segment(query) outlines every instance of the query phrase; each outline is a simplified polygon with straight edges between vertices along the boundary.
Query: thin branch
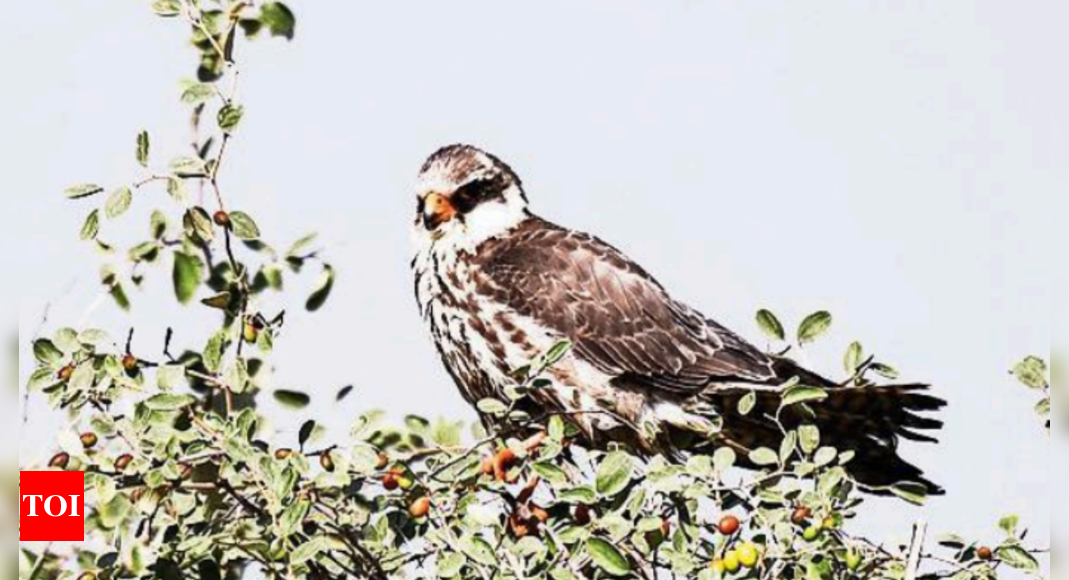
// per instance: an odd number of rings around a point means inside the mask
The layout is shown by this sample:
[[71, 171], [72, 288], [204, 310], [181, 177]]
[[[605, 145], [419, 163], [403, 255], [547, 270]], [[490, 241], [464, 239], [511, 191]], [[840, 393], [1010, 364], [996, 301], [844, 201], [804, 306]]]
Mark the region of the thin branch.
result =
[[922, 559], [923, 552], [928, 530], [928, 523], [921, 521], [914, 525], [913, 536], [909, 552], [904, 580], [917, 580]]

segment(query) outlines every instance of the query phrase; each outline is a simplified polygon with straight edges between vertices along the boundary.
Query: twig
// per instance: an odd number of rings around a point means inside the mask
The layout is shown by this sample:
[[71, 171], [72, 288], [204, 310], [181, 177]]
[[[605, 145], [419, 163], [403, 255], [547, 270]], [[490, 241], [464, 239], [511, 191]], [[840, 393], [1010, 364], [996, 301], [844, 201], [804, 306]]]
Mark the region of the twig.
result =
[[928, 529], [928, 523], [921, 521], [914, 525], [913, 536], [909, 551], [906, 570], [904, 580], [917, 580]]
[[45, 563], [54, 544], [50, 542], [42, 552], [28, 578], [28, 580], [36, 580], [42, 571]]

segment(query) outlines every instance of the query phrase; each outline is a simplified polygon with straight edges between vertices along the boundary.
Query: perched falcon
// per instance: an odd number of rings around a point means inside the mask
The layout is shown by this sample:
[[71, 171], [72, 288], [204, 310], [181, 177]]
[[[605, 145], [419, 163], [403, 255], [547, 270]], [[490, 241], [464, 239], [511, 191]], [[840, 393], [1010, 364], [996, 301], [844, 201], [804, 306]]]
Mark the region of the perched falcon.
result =
[[[574, 345], [568, 355], [546, 372], [552, 384], [532, 392], [529, 413], [534, 416], [561, 412], [595, 448], [616, 441], [646, 455], [662, 454], [675, 460], [727, 444], [745, 456], [758, 447], [778, 448], [783, 433], [771, 419], [780, 407], [783, 386], [794, 379], [829, 390], [830, 398], [806, 410], [792, 407], [780, 419], [790, 428], [807, 422], [818, 425], [827, 444], [857, 453], [849, 468], [857, 481], [874, 490], [901, 483], [921, 484], [933, 495], [943, 491], [897, 453], [899, 438], [935, 442], [923, 432], [941, 428], [942, 423], [920, 414], [941, 409], [946, 403], [928, 394], [926, 385], [842, 387], [786, 359], [767, 354], [689, 306], [673, 299], [651, 275], [615, 248], [590, 235], [560, 227], [531, 213], [520, 177], [499, 158], [471, 146], [457, 145], [440, 149], [423, 165], [417, 184], [415, 291], [443, 362], [467, 401], [473, 405], [487, 398], [505, 399], [503, 390], [516, 384], [515, 372], [565, 339]], [[757, 408], [744, 416], [738, 411], [741, 398], [756, 392]]]

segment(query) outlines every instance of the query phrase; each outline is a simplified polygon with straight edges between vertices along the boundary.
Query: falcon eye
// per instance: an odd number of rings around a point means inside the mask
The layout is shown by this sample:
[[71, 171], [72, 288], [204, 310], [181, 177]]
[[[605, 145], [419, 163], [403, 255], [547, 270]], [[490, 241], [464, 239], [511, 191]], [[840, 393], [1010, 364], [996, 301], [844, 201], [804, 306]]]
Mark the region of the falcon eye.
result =
[[474, 209], [483, 202], [496, 197], [502, 197], [497, 181], [489, 178], [477, 179], [462, 186], [455, 191], [450, 200], [455, 208], [461, 213], [467, 213]]

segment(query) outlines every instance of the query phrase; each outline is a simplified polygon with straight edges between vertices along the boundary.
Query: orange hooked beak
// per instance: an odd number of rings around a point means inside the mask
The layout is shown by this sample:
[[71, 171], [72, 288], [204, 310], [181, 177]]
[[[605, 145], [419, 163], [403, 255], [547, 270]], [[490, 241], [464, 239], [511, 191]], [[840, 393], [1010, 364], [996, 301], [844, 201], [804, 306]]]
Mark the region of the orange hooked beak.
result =
[[431, 193], [425, 198], [424, 202], [423, 221], [427, 230], [432, 231], [436, 229], [441, 225], [455, 218], [458, 213], [456, 209], [445, 195], [437, 193]]

